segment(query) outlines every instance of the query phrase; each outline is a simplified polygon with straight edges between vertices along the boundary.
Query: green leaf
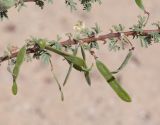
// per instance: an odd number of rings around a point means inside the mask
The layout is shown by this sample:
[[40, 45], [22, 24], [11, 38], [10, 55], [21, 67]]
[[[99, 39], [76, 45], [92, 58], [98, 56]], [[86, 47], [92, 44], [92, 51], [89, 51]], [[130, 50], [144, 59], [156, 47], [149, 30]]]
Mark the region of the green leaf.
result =
[[65, 59], [71, 63], [73, 63], [75, 67], [80, 68], [82, 71], [84, 67], [85, 69], [85, 64], [84, 60], [79, 57], [78, 57], [71, 55], [67, 55], [69, 56], [64, 56]]
[[18, 91], [17, 85], [15, 80], [13, 80], [12, 91], [13, 95], [16, 95], [17, 93], [17, 89]]
[[16, 0], [0, 0], [0, 11], [9, 9], [10, 8], [14, 6], [16, 2]]
[[53, 0], [48, 0], [48, 3], [53, 4]]
[[[63, 86], [65, 86], [65, 84], [66, 84], [68, 79], [73, 67], [73, 63], [71, 63], [68, 70], [67, 74], [63, 83]], [[76, 45], [76, 46], [73, 52], [73, 55], [76, 56], [78, 51], [79, 45]]]
[[55, 80], [58, 86], [58, 88], [60, 92], [61, 96], [61, 100], [63, 101], [64, 99], [64, 95], [59, 81], [54, 71], [53, 66], [51, 59], [50, 60], [49, 59], [50, 63], [51, 70], [53, 77]]
[[125, 67], [128, 63], [132, 56], [132, 51], [129, 51], [129, 52], [124, 60], [120, 66], [117, 70], [112, 72], [112, 74], [116, 74], [117, 73]]
[[92, 28], [96, 34], [98, 34], [102, 31], [101, 30], [98, 24], [96, 23], [95, 22], [95, 27], [92, 27]]
[[91, 86], [91, 81], [89, 71], [88, 72], [84, 72], [85, 78], [89, 86]]
[[40, 57], [42, 62], [45, 64], [49, 64], [49, 61], [51, 56], [48, 52], [44, 52]]
[[25, 46], [21, 48], [17, 56], [16, 62], [15, 66], [13, 70], [13, 74], [11, 75], [13, 75], [13, 79], [16, 80], [19, 74], [19, 71], [22, 64], [24, 60], [26, 53], [26, 47]]
[[86, 58], [85, 51], [83, 46], [81, 46], [81, 53], [84, 60], [86, 60]]
[[26, 48], [24, 45], [20, 50], [17, 56], [15, 67], [14, 67], [12, 76], [13, 78], [12, 92], [15, 96], [17, 93], [17, 86], [16, 81], [19, 74], [20, 68], [24, 60], [26, 53]]
[[[84, 71], [84, 75], [87, 82], [90, 87], [91, 85], [91, 81], [89, 71], [85, 72]], [[85, 52], [83, 46], [81, 46], [81, 53], [83, 58], [86, 64], [86, 57]], [[86, 67], [87, 69], [87, 64]]]
[[53, 52], [62, 56], [68, 56], [71, 55], [65, 52], [62, 52], [62, 51], [55, 48], [54, 47], [46, 46], [45, 49], [46, 49]]
[[100, 61], [96, 59], [96, 64], [97, 68], [101, 74], [112, 88], [116, 93], [122, 100], [127, 102], [131, 102], [131, 99], [127, 92], [121, 87], [119, 83], [112, 74], [106, 66]]
[[74, 56], [74, 55], [69, 54], [65, 52], [63, 52], [54, 48], [53, 48], [49, 46], [44, 47], [48, 50], [49, 50], [58, 54], [64, 57], [70, 64], [73, 63], [73, 67], [76, 69], [80, 71], [84, 71], [89, 70], [85, 68], [86, 66], [85, 62], [82, 58]]
[[140, 9], [145, 10], [143, 3], [143, 1], [141, 0], [135, 0], [135, 1], [137, 5]]
[[63, 86], [65, 86], [67, 82], [68, 79], [73, 67], [73, 63], [71, 63], [68, 70], [67, 74], [63, 83]]
[[59, 43], [61, 42], [53, 41], [53, 47], [55, 47], [55, 49], [60, 50], [62, 49], [62, 45]]

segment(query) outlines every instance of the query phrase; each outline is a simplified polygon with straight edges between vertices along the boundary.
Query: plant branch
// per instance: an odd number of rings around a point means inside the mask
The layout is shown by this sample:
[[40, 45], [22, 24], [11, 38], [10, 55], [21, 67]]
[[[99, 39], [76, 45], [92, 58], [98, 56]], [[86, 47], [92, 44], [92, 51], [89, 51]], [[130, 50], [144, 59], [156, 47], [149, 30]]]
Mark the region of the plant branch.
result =
[[[151, 33], [160, 33], [160, 29], [155, 29], [153, 30], [142, 30], [144, 31], [140, 34], [139, 34], [135, 31], [118, 32], [114, 33], [110, 33], [103, 35], [99, 35], [98, 37], [94, 37], [94, 36], [92, 37], [90, 37], [86, 38], [80, 40], [85, 43], [89, 43], [93, 41], [105, 41], [106, 39], [117, 38], [121, 36], [121, 34], [123, 34], [128, 37], [129, 36], [137, 36], [135, 35], [142, 36], [147, 36]], [[68, 39], [68, 40], [61, 42], [62, 47], [63, 46], [76, 44], [78, 43], [74, 40]]]
[[24, 0], [24, 2], [34, 2], [36, 0]]
[[[121, 37], [121, 34], [123, 34], [128, 37], [129, 36], [133, 36], [131, 37], [138, 36], [147, 36], [151, 34], [149, 33], [160, 33], [160, 29], [155, 29], [151, 30], [144, 30], [142, 31], [144, 32], [138, 33], [135, 31], [118, 32], [114, 33], [109, 33], [104, 35], [100, 35], [96, 37], [96, 36], [85, 38], [84, 38], [79, 41], [82, 41], [84, 43], [89, 43], [95, 41], [105, 41], [107, 39], [116, 38]], [[6, 55], [8, 56], [4, 56], [0, 57], [0, 63], [2, 63], [2, 62], [16, 57], [18, 53], [18, 51], [14, 53], [13, 52], [10, 56]], [[75, 40], [70, 39], [60, 42], [62, 46], [67, 46], [77, 44], [77, 41]], [[39, 50], [34, 46], [34, 47], [27, 49], [27, 53], [34, 53]], [[35, 1], [33, 0], [25, 0], [28, 1]], [[47, 47], [44, 49], [48, 49]]]

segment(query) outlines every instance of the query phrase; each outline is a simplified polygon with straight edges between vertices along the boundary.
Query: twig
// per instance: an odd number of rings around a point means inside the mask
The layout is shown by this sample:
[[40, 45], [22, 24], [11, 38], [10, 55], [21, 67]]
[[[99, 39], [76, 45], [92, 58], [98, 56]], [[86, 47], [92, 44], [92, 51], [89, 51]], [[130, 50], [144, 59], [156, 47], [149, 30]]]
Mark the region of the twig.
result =
[[24, 2], [34, 2], [36, 0], [24, 0]]
[[[95, 36], [86, 38], [79, 40], [82, 41], [84, 43], [89, 43], [95, 41], [102, 41], [102, 42], [106, 40], [107, 39], [116, 38], [120, 37], [121, 33], [117, 32], [115, 33], [111, 33], [103, 35], [100, 35], [96, 37]], [[142, 30], [144, 31], [140, 34], [138, 34], [138, 33], [134, 31], [130, 31], [122, 32], [125, 36], [134, 36], [138, 35], [145, 36], [149, 35], [151, 33], [160, 33], [160, 29], [154, 29], [152, 30]], [[60, 42], [62, 46], [67, 46], [77, 44], [77, 42], [75, 40], [69, 39], [61, 42]], [[18, 52], [18, 51], [9, 56], [4, 56], [0, 57], [0, 63], [2, 63], [2, 62], [13, 58], [17, 56]], [[32, 47], [32, 48], [27, 49], [27, 53], [36, 53], [34, 52], [38, 51], [36, 47]], [[25, 0], [28, 1], [32, 1], [30, 0]], [[35, 0], [31, 0], [33, 1]], [[45, 49], [47, 49], [46, 47]]]

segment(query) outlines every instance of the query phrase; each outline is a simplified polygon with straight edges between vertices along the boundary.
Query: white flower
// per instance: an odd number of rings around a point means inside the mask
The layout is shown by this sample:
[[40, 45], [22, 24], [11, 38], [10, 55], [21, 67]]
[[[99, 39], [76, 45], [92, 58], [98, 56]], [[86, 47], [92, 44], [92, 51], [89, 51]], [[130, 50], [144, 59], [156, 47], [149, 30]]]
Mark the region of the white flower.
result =
[[79, 21], [74, 25], [73, 29], [78, 32], [80, 32], [84, 30], [85, 28], [85, 23], [83, 21]]

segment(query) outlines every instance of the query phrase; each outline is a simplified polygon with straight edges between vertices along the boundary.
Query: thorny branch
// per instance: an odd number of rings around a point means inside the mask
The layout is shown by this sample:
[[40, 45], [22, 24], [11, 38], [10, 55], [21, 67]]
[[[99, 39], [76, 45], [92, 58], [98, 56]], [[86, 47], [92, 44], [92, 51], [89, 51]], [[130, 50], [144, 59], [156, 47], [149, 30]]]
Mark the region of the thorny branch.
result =
[[[147, 36], [151, 33], [160, 33], [160, 29], [155, 29], [151, 30], [142, 30], [144, 31], [139, 34], [135, 31], [119, 32], [113, 33], [109, 33], [104, 35], [100, 35], [96, 37], [95, 36], [86, 38], [79, 40], [82, 41], [84, 43], [89, 43], [93, 41], [105, 41], [106, 39], [117, 38], [121, 36], [121, 34], [123, 34], [128, 37], [129, 36], [135, 37], [136, 36]], [[67, 46], [77, 44], [77, 41], [73, 39], [70, 39], [60, 42], [62, 46]], [[2, 63], [2, 62], [13, 58], [17, 56], [18, 52], [18, 51], [13, 53], [9, 56], [4, 56], [0, 57], [0, 63]], [[35, 45], [34, 47], [27, 49], [27, 53], [34, 53], [39, 50], [36, 47]], [[28, 1], [32, 1], [30, 0], [25, 0]], [[47, 49], [46, 47], [45, 49]]]
[[36, 0], [24, 0], [24, 2], [34, 2]]

